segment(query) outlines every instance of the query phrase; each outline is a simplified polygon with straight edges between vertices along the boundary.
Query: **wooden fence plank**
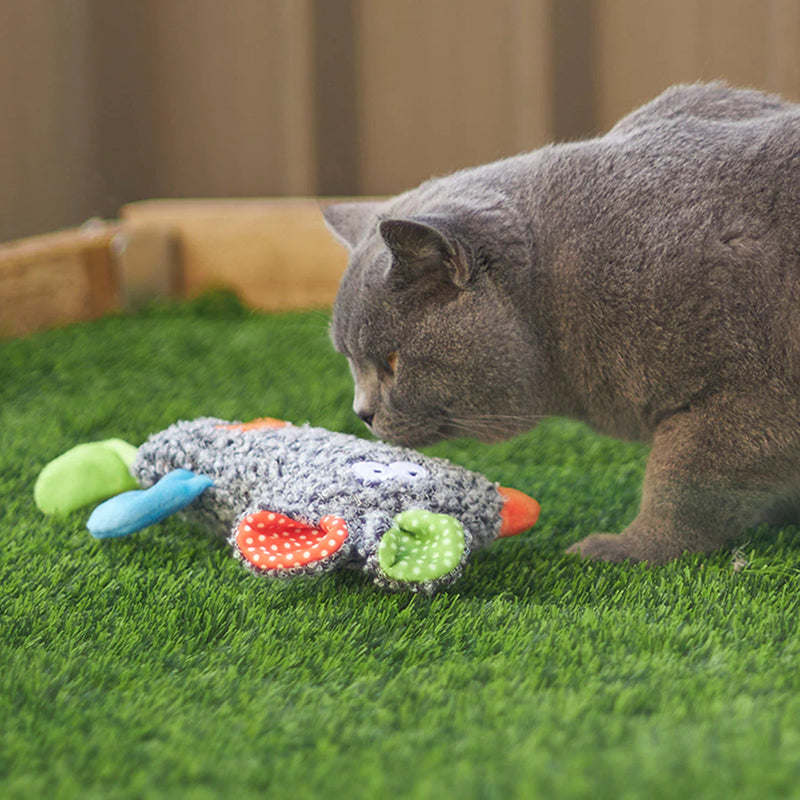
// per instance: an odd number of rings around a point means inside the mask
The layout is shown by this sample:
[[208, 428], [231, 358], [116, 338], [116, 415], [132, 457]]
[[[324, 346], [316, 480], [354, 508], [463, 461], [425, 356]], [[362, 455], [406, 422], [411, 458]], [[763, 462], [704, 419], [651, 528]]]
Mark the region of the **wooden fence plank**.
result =
[[320, 201], [311, 199], [241, 199], [237, 200], [190, 200], [178, 201], [158, 200], [132, 204], [123, 208], [121, 215], [125, 222], [141, 226], [160, 225], [174, 229], [178, 236], [185, 289], [190, 296], [211, 287], [231, 287], [248, 305], [265, 310], [281, 310], [327, 306], [333, 302], [341, 275], [347, 263], [347, 253], [328, 231], [322, 217]]
[[[535, 106], [551, 96], [540, 81], [550, 79], [550, 48], [534, 48], [544, 32], [535, 26], [523, 31], [518, 23], [527, 21], [516, 2], [485, 3], [481, 0], [434, 0], [424, 3], [377, 3], [361, 0], [356, 4], [356, 24], [359, 60], [357, 69], [361, 155], [361, 193], [390, 194], [409, 188], [434, 175], [492, 160], [549, 142], [553, 131], [544, 132]], [[528, 19], [534, 26], [547, 20], [549, 4], [542, 0], [534, 1]], [[549, 107], [541, 117], [551, 120]], [[523, 48], [524, 58], [511, 48]], [[519, 105], [527, 105], [529, 110], [519, 113]]]
[[699, 80], [701, 40], [699, 0], [673, 0], [661, 3], [636, 0], [607, 0], [596, 4], [597, 32], [596, 78], [598, 126], [601, 131], [609, 129], [624, 115], [675, 83]]
[[93, 318], [118, 307], [115, 282], [109, 255], [109, 243], [119, 230], [117, 224], [100, 224], [89, 229], [65, 231], [18, 241], [0, 246], [0, 336], [17, 336], [59, 324]]
[[788, 99], [796, 101], [800, 100], [800, 3], [789, 0], [770, 0], [767, 11], [768, 17], [768, 36], [766, 88], [781, 93]]
[[754, 2], [750, 0], [701, 0], [701, 22], [702, 55], [701, 62], [702, 76], [707, 79], [722, 78], [736, 85], [765, 87], [767, 72], [768, 50], [770, 46], [768, 34], [768, 20], [769, 2]]

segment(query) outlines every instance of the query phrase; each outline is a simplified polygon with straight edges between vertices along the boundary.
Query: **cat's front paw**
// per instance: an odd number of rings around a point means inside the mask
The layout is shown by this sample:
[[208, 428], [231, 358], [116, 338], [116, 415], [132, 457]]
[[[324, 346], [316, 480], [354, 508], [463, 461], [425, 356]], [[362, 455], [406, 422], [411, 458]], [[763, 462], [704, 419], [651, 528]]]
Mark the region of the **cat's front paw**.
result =
[[572, 545], [565, 551], [569, 554], [576, 554], [585, 559], [599, 560], [617, 563], [628, 560], [633, 561], [639, 561], [643, 559], [635, 553], [636, 548], [625, 542], [621, 534], [595, 533]]
[[651, 565], [662, 565], [694, 549], [687, 546], [679, 537], [666, 535], [666, 531], [650, 528], [640, 529], [634, 524], [621, 534], [595, 533], [574, 544], [567, 549], [567, 553], [580, 555], [584, 559], [600, 560], [615, 563], [628, 562], [646, 562]]

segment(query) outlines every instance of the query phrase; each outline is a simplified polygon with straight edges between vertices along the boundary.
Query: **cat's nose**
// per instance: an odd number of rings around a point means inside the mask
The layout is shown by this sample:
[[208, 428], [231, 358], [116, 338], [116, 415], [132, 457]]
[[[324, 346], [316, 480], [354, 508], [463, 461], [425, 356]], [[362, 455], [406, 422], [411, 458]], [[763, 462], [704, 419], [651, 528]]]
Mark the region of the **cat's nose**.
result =
[[357, 414], [368, 427], [371, 427], [375, 414], [371, 412], [357, 411]]

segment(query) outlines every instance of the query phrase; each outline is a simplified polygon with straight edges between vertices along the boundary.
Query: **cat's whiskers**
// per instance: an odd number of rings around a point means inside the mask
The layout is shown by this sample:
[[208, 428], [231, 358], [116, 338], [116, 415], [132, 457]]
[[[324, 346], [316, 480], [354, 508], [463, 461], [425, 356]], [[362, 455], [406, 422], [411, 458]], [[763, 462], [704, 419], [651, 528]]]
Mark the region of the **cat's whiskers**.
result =
[[450, 416], [447, 421], [455, 433], [461, 433], [466, 435], [490, 438], [502, 438], [510, 434], [520, 432], [528, 426], [532, 427], [546, 415], [484, 414], [475, 414], [466, 416]]
[[532, 423], [537, 422], [545, 418], [546, 415], [523, 415], [501, 414], [476, 414], [467, 416], [450, 417], [451, 421], [456, 421], [460, 423], [485, 422], [509, 422]]

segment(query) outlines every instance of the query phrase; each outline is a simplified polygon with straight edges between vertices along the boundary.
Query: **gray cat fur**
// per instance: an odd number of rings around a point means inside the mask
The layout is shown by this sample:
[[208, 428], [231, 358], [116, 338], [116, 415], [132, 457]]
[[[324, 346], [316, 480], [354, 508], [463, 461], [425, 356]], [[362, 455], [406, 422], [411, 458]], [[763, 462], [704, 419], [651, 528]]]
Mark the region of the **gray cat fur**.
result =
[[[533, 427], [542, 415], [562, 415], [582, 420], [603, 433], [652, 443], [638, 517], [621, 535], [593, 534], [570, 548], [585, 557], [663, 563], [685, 552], [711, 552], [747, 528], [788, 509], [797, 521], [800, 486], [800, 107], [773, 96], [716, 83], [674, 87], [623, 119], [603, 137], [555, 146], [433, 180], [385, 202], [327, 208], [327, 223], [352, 253], [335, 305], [332, 334], [335, 347], [349, 358], [356, 382], [356, 410], [383, 438], [414, 446], [455, 435], [499, 439]], [[396, 370], [386, 359], [396, 353]]]
[[[272, 511], [315, 526], [327, 515], [341, 517], [348, 525], [349, 537], [333, 557], [291, 570], [254, 570], [258, 574], [280, 577], [326, 572], [343, 565], [357, 566], [371, 575], [376, 583], [391, 590], [406, 589], [431, 593], [459, 578], [471, 551], [488, 545], [500, 534], [502, 499], [495, 485], [482, 476], [444, 460], [424, 456], [418, 452], [308, 426], [271, 428], [242, 431], [219, 427], [232, 424], [212, 417], [177, 423], [151, 437], [139, 448], [131, 472], [146, 489], [172, 470], [185, 469], [211, 477], [215, 484], [183, 511], [187, 518], [228, 539], [237, 558], [243, 560], [234, 541], [237, 529], [243, 518], [258, 511]], [[422, 509], [455, 517], [464, 527], [466, 549], [456, 569], [436, 580], [409, 582], [394, 580], [380, 570], [377, 557], [377, 545], [397, 514], [410, 509]], [[365, 461], [387, 464], [402, 461], [422, 465], [429, 473], [412, 481], [394, 479], [370, 486], [357, 478], [351, 465]]]

